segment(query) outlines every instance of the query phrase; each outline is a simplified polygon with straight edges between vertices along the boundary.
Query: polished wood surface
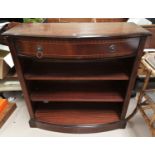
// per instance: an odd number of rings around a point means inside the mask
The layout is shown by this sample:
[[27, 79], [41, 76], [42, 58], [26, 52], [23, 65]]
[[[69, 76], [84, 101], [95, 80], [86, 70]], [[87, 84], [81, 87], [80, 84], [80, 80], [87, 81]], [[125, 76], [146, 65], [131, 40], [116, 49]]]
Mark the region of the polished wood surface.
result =
[[[114, 72], [116, 71], [113, 72], [108, 74], [108, 73], [103, 74], [99, 75], [85, 75], [87, 76], [82, 75], [78, 75], [74, 76], [73, 74], [69, 75], [65, 73], [63, 74], [62, 75], [58, 74], [47, 74], [43, 75], [42, 72], [40, 75], [33, 73], [35, 72], [30, 73], [26, 73], [24, 77], [25, 77], [26, 80], [49, 80], [53, 81], [57, 80], [62, 81], [68, 81], [73, 80], [71, 81], [75, 80], [76, 82], [76, 80], [80, 81], [80, 80], [82, 81], [87, 80], [85, 81], [106, 80], [129, 80], [129, 76], [127, 72], [126, 71], [124, 72]], [[63, 71], [61, 72], [63, 73]]]
[[115, 57], [128, 56], [136, 54], [136, 51], [138, 47], [140, 39], [138, 38], [120, 39], [106, 40], [88, 39], [80, 40], [82, 39], [78, 39], [66, 40], [68, 39], [61, 40], [41, 39], [37, 39], [33, 38], [33, 39], [28, 38], [20, 39], [14, 40], [16, 45], [17, 50], [20, 55], [25, 55], [29, 56], [38, 57], [38, 48], [42, 49], [40, 58], [66, 58], [70, 59], [75, 58], [79, 59], [86, 58], [104, 58]]
[[136, 76], [137, 78], [137, 73], [140, 62], [140, 60], [143, 54], [143, 50], [145, 45], [146, 39], [146, 37], [141, 37], [141, 42], [138, 48], [138, 51], [140, 52], [138, 52], [134, 62], [133, 65], [133, 69], [131, 74], [131, 78], [130, 78], [127, 90], [128, 94], [127, 94], [125, 99], [123, 108], [121, 116], [121, 118], [125, 118], [127, 111], [131, 95], [131, 91], [133, 90], [135, 84]]
[[[72, 80], [73, 81], [77, 80], [80, 81], [103, 80], [129, 80], [130, 76], [131, 66], [127, 65], [132, 62], [132, 60], [127, 58], [125, 59], [118, 59], [111, 61], [106, 61], [103, 63], [99, 61], [99, 62], [92, 63], [94, 62], [78, 62], [80, 61], [74, 62], [68, 62], [70, 60], [66, 60], [67, 62], [58, 62], [60, 63], [55, 62], [51, 62], [37, 61], [33, 59], [34, 60], [29, 62], [25, 64], [24, 73], [24, 78], [27, 80], [51, 80], [68, 81]], [[39, 69], [43, 66], [44, 66], [44, 70]], [[110, 64], [112, 63], [113, 65]], [[104, 73], [103, 71], [104, 68]]]
[[13, 61], [15, 65], [15, 68], [17, 72], [18, 78], [20, 82], [21, 87], [23, 92], [26, 103], [31, 119], [35, 118], [34, 117], [34, 110], [32, 104], [31, 106], [30, 96], [27, 86], [27, 85], [24, 80], [23, 72], [22, 67], [20, 64], [19, 59], [15, 56], [17, 56], [15, 51], [16, 51], [14, 44], [11, 38], [8, 37], [7, 40], [9, 44], [10, 51], [12, 55]]
[[61, 125], [61, 126], [58, 124], [45, 123], [45, 122], [32, 119], [30, 119], [29, 123], [32, 128], [36, 127], [42, 129], [51, 130], [56, 132], [71, 133], [77, 134], [78, 133], [82, 134], [84, 133], [88, 134], [89, 133], [94, 133], [103, 132], [116, 129], [124, 129], [126, 125], [126, 121], [122, 120], [109, 123], [102, 124], [86, 125], [66, 125], [68, 126], [64, 125]]
[[55, 104], [54, 102], [54, 105], [52, 107], [48, 104], [47, 104], [43, 106], [43, 104], [39, 105], [36, 111], [35, 115], [38, 121], [40, 121], [54, 124], [71, 125], [79, 125], [84, 124], [82, 125], [88, 124], [90, 125], [103, 124], [107, 123], [116, 122], [120, 120], [120, 112], [121, 112], [119, 107], [120, 105], [120, 103], [116, 103], [118, 104], [114, 106], [111, 105], [113, 104], [101, 104], [97, 106], [96, 107], [96, 103], [89, 103], [89, 105], [86, 105], [82, 103], [59, 103]]
[[62, 23], [57, 24], [23, 24], [12, 29], [4, 33], [8, 38], [9, 44], [24, 94], [30, 115], [30, 126], [61, 132], [80, 133], [86, 133], [106, 131], [118, 128], [124, 128], [126, 125], [126, 120], [125, 118], [128, 107], [131, 94], [134, 84], [137, 70], [141, 55], [142, 55], [146, 37], [151, 34], [142, 28], [134, 24], [124, 23], [107, 23], [103, 24], [97, 23], [93, 24], [83, 23]]
[[122, 81], [120, 82], [122, 86], [120, 88], [116, 81], [110, 81], [103, 82], [99, 81], [94, 82], [90, 81], [79, 81], [81, 82], [75, 81], [71, 82], [71, 81], [66, 82], [68, 81], [63, 82], [63, 81], [59, 82], [55, 81], [54, 82], [46, 81], [34, 81], [30, 84], [31, 90], [31, 100], [34, 101], [44, 101], [42, 100], [57, 102], [83, 102], [103, 102], [101, 103], [108, 102], [123, 102], [124, 100], [125, 93], [126, 89], [125, 84], [126, 86], [126, 82]]
[[151, 35], [151, 33], [143, 28], [132, 23], [118, 22], [114, 23], [39, 23], [21, 24], [3, 33], [3, 35], [23, 36], [38, 37], [46, 37], [65, 38], [87, 38], [106, 37], [118, 37], [125, 36], [127, 37], [132, 36]]
[[7, 45], [8, 45], [7, 39], [6, 36], [3, 36], [2, 33], [20, 24], [21, 23], [15, 22], [11, 22], [7, 24], [1, 29], [0, 30], [0, 44]]

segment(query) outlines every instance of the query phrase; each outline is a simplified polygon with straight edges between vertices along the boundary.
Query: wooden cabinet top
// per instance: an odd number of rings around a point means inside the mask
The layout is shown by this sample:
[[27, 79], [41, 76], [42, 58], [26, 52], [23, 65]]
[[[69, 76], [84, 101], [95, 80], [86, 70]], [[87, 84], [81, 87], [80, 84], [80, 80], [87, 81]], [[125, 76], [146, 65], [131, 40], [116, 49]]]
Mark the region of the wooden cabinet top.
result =
[[3, 35], [20, 36], [42, 37], [64, 38], [88, 38], [107, 37], [113, 37], [128, 36], [135, 37], [133, 36], [151, 35], [151, 33], [143, 28], [132, 23], [119, 22], [117, 23], [35, 23], [25, 24], [21, 24], [3, 33]]

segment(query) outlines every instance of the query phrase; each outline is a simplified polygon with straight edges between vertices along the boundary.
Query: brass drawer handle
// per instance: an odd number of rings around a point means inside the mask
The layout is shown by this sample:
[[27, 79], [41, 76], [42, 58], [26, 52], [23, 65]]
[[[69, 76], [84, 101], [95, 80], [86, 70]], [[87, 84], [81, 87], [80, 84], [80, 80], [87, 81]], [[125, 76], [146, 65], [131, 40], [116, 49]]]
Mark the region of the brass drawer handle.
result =
[[112, 52], [116, 52], [117, 48], [117, 46], [113, 44], [109, 46], [109, 51]]
[[43, 47], [42, 46], [38, 46], [36, 50], [37, 52], [36, 53], [36, 57], [40, 59], [41, 58], [43, 57]]

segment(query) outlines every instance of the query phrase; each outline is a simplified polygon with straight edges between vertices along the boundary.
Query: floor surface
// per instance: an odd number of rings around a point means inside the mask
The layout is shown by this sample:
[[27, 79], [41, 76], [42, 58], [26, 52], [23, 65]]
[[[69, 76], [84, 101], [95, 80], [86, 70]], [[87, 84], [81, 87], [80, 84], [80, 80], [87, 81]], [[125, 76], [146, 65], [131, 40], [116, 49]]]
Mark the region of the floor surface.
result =
[[[29, 115], [27, 110], [25, 102], [22, 95], [19, 93], [15, 93], [11, 94], [5, 94], [8, 95], [16, 97], [17, 108], [8, 120], [3, 126], [0, 130], [0, 134], [1, 138], [2, 136], [25, 137], [58, 137], [81, 136], [85, 137], [87, 136], [92, 137], [96, 136], [94, 137], [149, 137], [151, 136], [149, 130], [144, 121], [142, 117], [139, 112], [129, 121], [126, 128], [124, 129], [118, 129], [116, 130], [99, 133], [87, 134], [68, 134], [55, 132], [49, 131], [44, 130], [36, 128], [30, 128], [28, 123], [29, 119]], [[130, 113], [135, 106], [136, 99], [134, 98], [132, 98], [130, 102], [130, 107], [129, 105], [128, 113]]]

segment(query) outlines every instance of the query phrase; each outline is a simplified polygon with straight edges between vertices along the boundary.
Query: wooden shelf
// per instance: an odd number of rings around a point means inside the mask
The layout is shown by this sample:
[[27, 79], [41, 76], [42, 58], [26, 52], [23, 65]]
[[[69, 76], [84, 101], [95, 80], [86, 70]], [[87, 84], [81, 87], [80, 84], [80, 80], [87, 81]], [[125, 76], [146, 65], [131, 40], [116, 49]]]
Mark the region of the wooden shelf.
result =
[[[127, 65], [126, 67], [126, 62], [122, 61], [115, 60], [111, 61], [108, 61], [104, 63], [99, 62], [95, 63], [89, 62], [77, 63], [65, 62], [67, 63], [62, 62], [58, 63], [52, 62], [37, 62], [31, 63], [30, 62], [31, 66], [25, 66], [25, 71], [26, 69], [24, 76], [26, 80], [73, 80], [129, 80], [129, 70]], [[44, 70], [40, 70], [43, 66]], [[111, 63], [113, 63], [113, 66], [111, 66]], [[129, 61], [128, 59], [127, 62]]]
[[81, 103], [75, 104], [70, 104], [66, 103], [62, 105], [62, 102], [61, 104], [57, 103], [53, 104], [52, 103], [50, 104], [43, 104], [36, 109], [35, 114], [35, 118], [39, 121], [48, 123], [52, 124], [71, 125], [80, 125], [103, 124], [107, 123], [116, 122], [120, 120], [120, 109], [119, 104], [117, 104], [118, 106], [108, 103], [103, 105], [99, 105], [95, 103], [88, 103], [90, 104], [86, 106], [82, 106], [85, 104], [79, 104]]
[[74, 80], [129, 80], [129, 75], [128, 77], [127, 73], [114, 73], [112, 74], [102, 75], [98, 75], [94, 76], [96, 75], [86, 76], [71, 76], [67, 75], [59, 76], [55, 74], [56, 75], [52, 74], [54, 75], [39, 75], [29, 74], [25, 74], [25, 79], [28, 80], [60, 80], [65, 81], [69, 80], [67, 81]]
[[76, 92], [68, 91], [53, 91], [49, 92], [47, 91], [41, 92], [42, 91], [38, 92], [32, 92], [31, 95], [31, 100], [34, 101], [42, 101], [44, 100], [56, 102], [56, 101], [67, 102], [65, 101], [72, 102], [74, 101], [79, 102], [77, 101], [90, 102], [92, 101], [97, 102], [122, 102], [124, 100], [120, 92], [104, 92], [100, 91], [96, 92], [97, 91], [92, 92], [82, 91], [74, 91]]
[[124, 98], [125, 88], [122, 88], [125, 83], [125, 82], [120, 83], [122, 84], [121, 90], [118, 86], [118, 83], [113, 81], [101, 82], [92, 83], [91, 81], [83, 82], [78, 81], [72, 82], [52, 82], [32, 81], [33, 84], [31, 94], [31, 100], [34, 101], [41, 101], [45, 100], [47, 101], [51, 101], [58, 102], [56, 101], [67, 102], [65, 101], [70, 102], [76, 101], [77, 103], [78, 101], [89, 102], [93, 101], [96, 102], [120, 102], [124, 101]]

